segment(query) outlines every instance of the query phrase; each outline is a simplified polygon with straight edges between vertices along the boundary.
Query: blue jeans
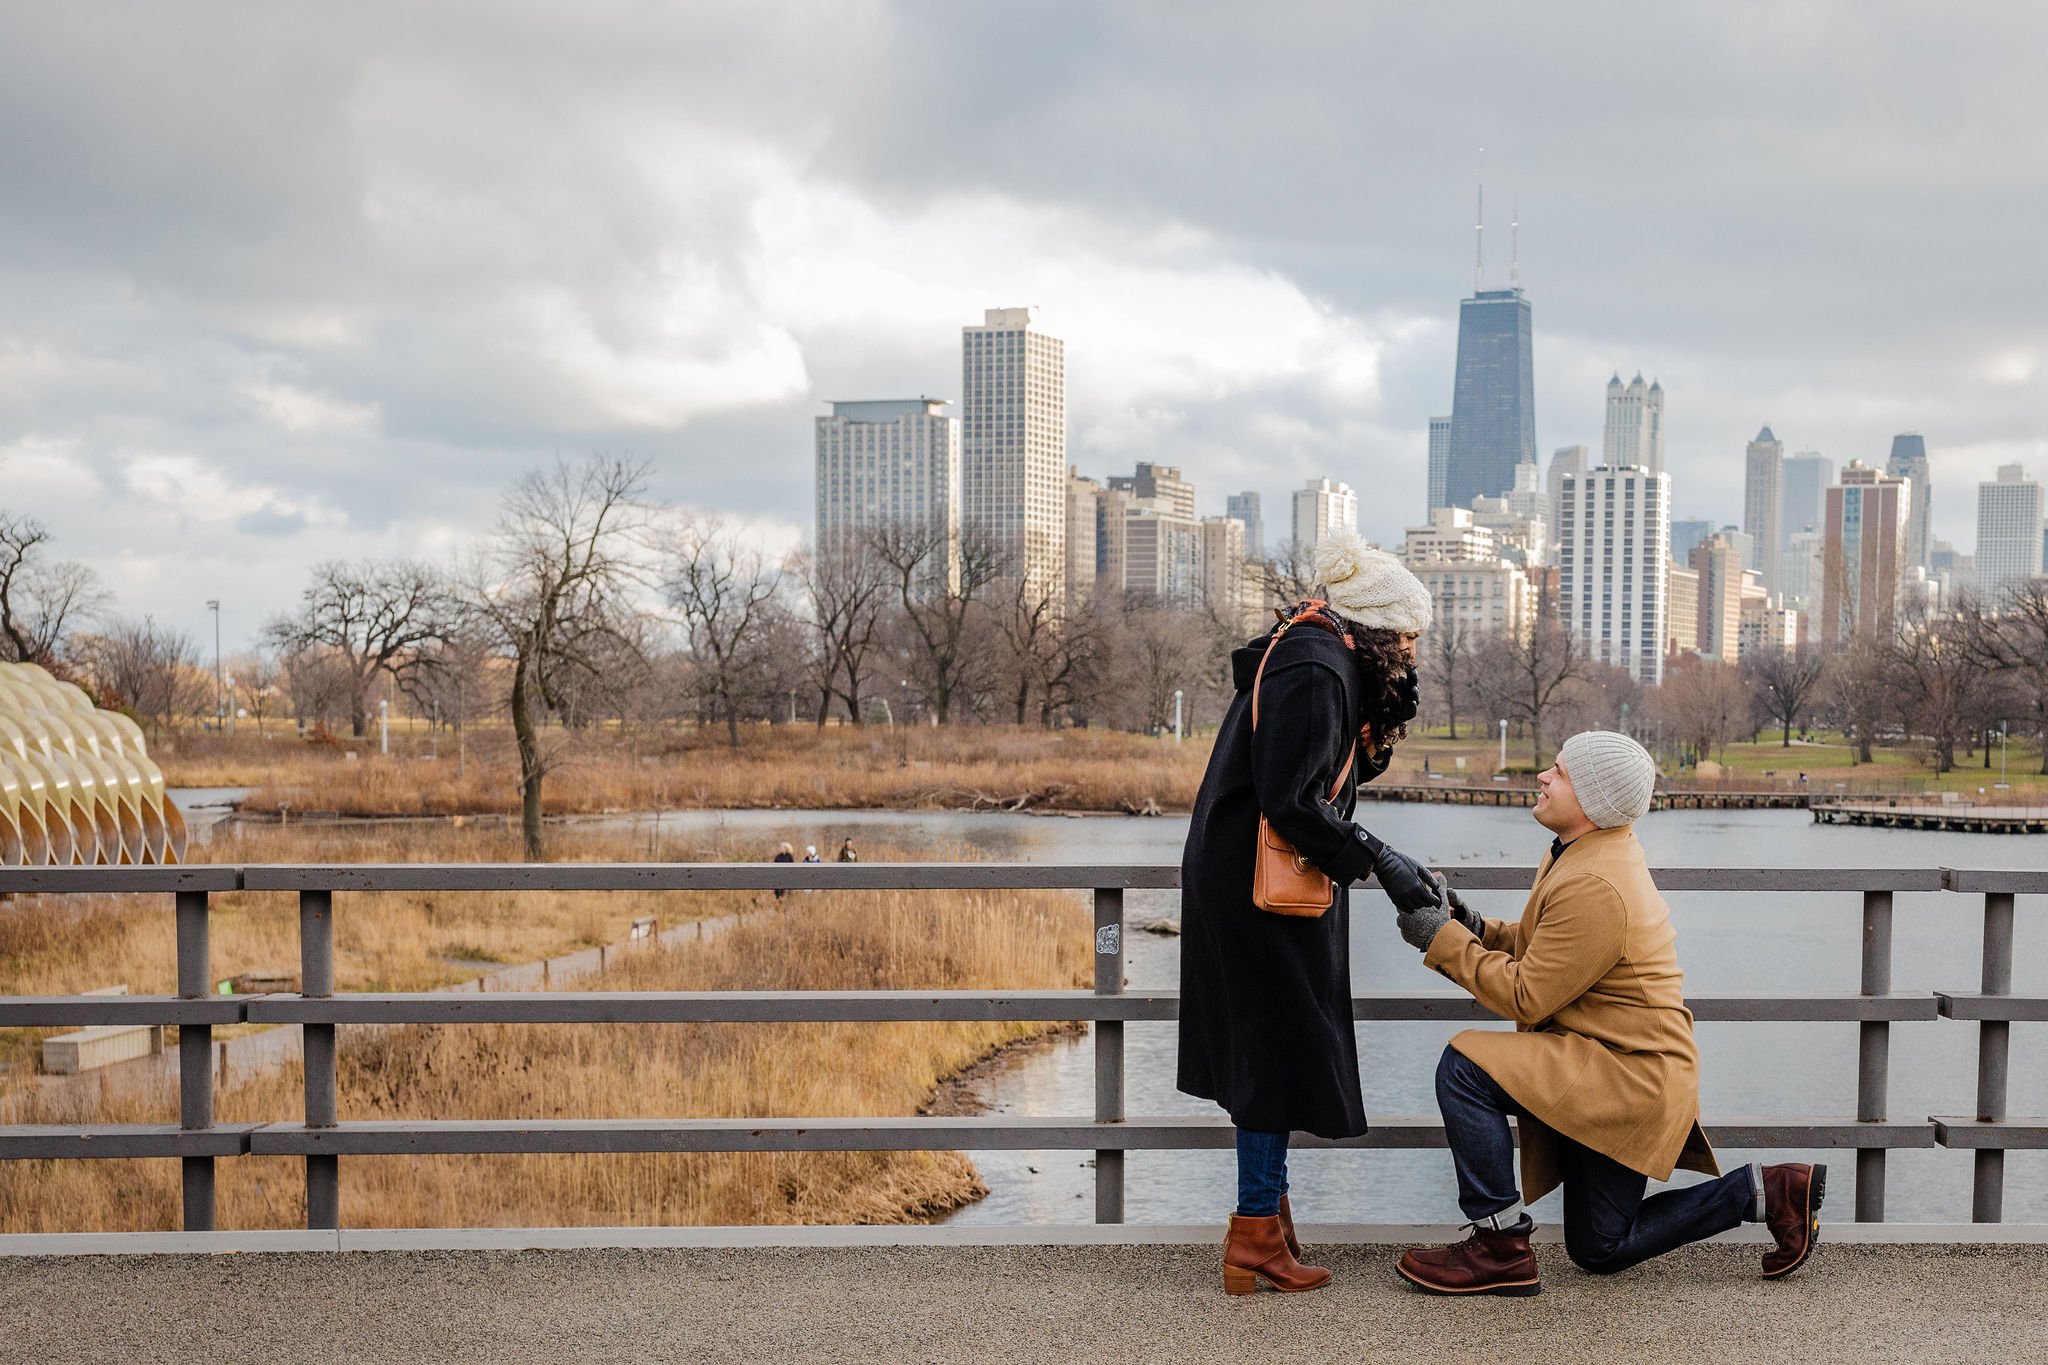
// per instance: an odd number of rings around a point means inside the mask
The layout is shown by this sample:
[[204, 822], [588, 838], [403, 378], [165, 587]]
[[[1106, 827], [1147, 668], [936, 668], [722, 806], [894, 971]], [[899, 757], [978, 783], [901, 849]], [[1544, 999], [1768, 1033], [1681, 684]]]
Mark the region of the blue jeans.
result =
[[[1681, 1246], [1735, 1227], [1752, 1214], [1757, 1190], [1747, 1166], [1718, 1178], [1644, 1198], [1647, 1177], [1560, 1134], [1565, 1238], [1568, 1255], [1585, 1271], [1604, 1274], [1623, 1270]], [[1454, 1048], [1446, 1047], [1437, 1071], [1436, 1090], [1457, 1174], [1460, 1207], [1468, 1219], [1487, 1218], [1520, 1202], [1508, 1115], [1528, 1116], [1489, 1074]]]
[[1271, 1133], [1239, 1128], [1235, 1130], [1239, 1180], [1238, 1216], [1267, 1217], [1278, 1215], [1280, 1198], [1287, 1193], [1286, 1163], [1289, 1134], [1285, 1132]]

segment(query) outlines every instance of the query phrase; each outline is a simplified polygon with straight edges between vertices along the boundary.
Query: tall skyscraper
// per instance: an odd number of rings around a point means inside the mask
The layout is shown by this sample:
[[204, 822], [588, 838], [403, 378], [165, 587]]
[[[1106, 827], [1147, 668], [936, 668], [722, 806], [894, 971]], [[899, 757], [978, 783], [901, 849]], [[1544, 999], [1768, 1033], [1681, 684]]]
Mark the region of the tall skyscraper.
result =
[[1640, 466], [1660, 474], [1664, 469], [1664, 393], [1659, 382], [1647, 385], [1639, 371], [1625, 387], [1616, 372], [1607, 385], [1602, 464], [1612, 467]]
[[1766, 424], [1748, 445], [1746, 455], [1743, 530], [1753, 539], [1756, 560], [1748, 566], [1757, 569], [1767, 590], [1774, 593], [1782, 591], [1778, 571], [1782, 542], [1783, 445]]
[[961, 451], [961, 512], [963, 524], [991, 532], [1029, 582], [1057, 597], [1064, 597], [1067, 464], [1063, 342], [1033, 327], [1028, 308], [986, 309], [984, 325], [963, 327], [963, 381]]
[[1702, 657], [1732, 664], [1738, 659], [1744, 573], [1743, 545], [1730, 535], [1718, 534], [1693, 548], [1690, 565], [1697, 576], [1697, 649]]
[[1793, 536], [1808, 530], [1818, 531], [1822, 523], [1824, 508], [1824, 490], [1834, 482], [1833, 462], [1816, 452], [1806, 451], [1785, 458], [1782, 470], [1780, 512], [1781, 548], [1789, 548]]
[[1066, 515], [1064, 551], [1066, 566], [1066, 588], [1069, 604], [1076, 603], [1095, 588], [1098, 554], [1098, 500], [1103, 490], [1099, 481], [1079, 475], [1076, 467], [1069, 465], [1066, 487]]
[[1909, 479], [1913, 490], [1908, 525], [1907, 562], [1909, 566], [1928, 567], [1932, 542], [1931, 523], [1931, 471], [1924, 438], [1915, 432], [1894, 436], [1885, 472], [1889, 477]]
[[1852, 459], [1837, 483], [1826, 490], [1823, 517], [1824, 546], [1820, 571], [1820, 614], [1812, 624], [1812, 636], [1822, 648], [1838, 648], [1859, 637], [1887, 640], [1894, 624], [1899, 592], [1904, 580], [1907, 525], [1910, 513], [1911, 485]]
[[817, 417], [815, 425], [815, 543], [819, 553], [831, 555], [849, 553], [866, 534], [892, 525], [923, 531], [943, 540], [943, 551], [932, 560], [934, 573], [950, 585], [957, 581], [961, 503], [960, 423], [943, 412], [944, 400], [920, 397], [904, 400], [833, 402], [831, 415]]
[[1684, 519], [1671, 521], [1669, 531], [1670, 554], [1674, 562], [1689, 564], [1692, 550], [1714, 533], [1714, 525], [1710, 519]]
[[1446, 462], [1444, 500], [1447, 505], [1468, 507], [1475, 496], [1501, 496], [1513, 488], [1515, 466], [1537, 458], [1534, 416], [1531, 306], [1519, 286], [1503, 290], [1478, 290], [1461, 304], [1453, 405]]
[[1603, 467], [1565, 479], [1559, 530], [1559, 605], [1563, 623], [1579, 637], [1591, 657], [1624, 669], [1640, 682], [1653, 685], [1662, 681], [1666, 639], [1669, 538], [1669, 476], [1633, 467]]
[[1227, 515], [1203, 518], [1201, 522], [1200, 571], [1200, 601], [1216, 621], [1236, 628], [1246, 624], [1249, 610], [1245, 526], [1239, 518]]
[[1450, 505], [1447, 499], [1452, 418], [1446, 416], [1429, 418], [1427, 456], [1427, 491], [1428, 511], [1433, 513], [1436, 509]]
[[1229, 495], [1226, 501], [1226, 515], [1239, 521], [1244, 526], [1244, 552], [1246, 557], [1256, 559], [1265, 555], [1260, 493], [1249, 491]]
[[1976, 572], [1979, 596], [1986, 608], [1998, 609], [2012, 588], [2043, 572], [2043, 500], [2041, 484], [2026, 478], [2022, 465], [1999, 466], [1995, 482], [1979, 483], [1977, 523]]
[[1560, 519], [1563, 482], [1566, 475], [1583, 473], [1587, 470], [1588, 451], [1585, 445], [1572, 445], [1557, 448], [1551, 458], [1546, 475], [1547, 506], [1546, 519], [1553, 549], [1555, 545], [1555, 535]]
[[1348, 484], [1327, 479], [1312, 479], [1301, 489], [1295, 491], [1292, 498], [1292, 533], [1296, 551], [1304, 556], [1332, 528], [1357, 530], [1357, 496]]

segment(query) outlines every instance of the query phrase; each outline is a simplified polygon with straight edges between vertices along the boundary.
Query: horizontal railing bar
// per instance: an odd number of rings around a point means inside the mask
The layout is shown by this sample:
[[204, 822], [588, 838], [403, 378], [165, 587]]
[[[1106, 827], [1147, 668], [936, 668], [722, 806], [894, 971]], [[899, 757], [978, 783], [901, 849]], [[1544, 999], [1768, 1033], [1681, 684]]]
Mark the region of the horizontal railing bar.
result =
[[1988, 1121], [1967, 1117], [1936, 1116], [1933, 1120], [1938, 1142], [1944, 1147], [1968, 1149], [2031, 1150], [2048, 1149], [2048, 1116]]
[[1948, 869], [1945, 876], [1945, 889], [1967, 893], [2048, 894], [2048, 870], [1986, 870]]
[[2048, 1021], [2048, 996], [2028, 995], [1986, 995], [1979, 993], [1943, 992], [1936, 996], [1943, 1017], [1961, 1020], [2000, 1020], [2030, 1022]]
[[[1085, 991], [877, 991], [406, 993], [352, 994], [315, 998], [278, 994], [246, 998], [248, 1022], [284, 1024], [622, 1023], [996, 1021], [1169, 1021], [1179, 1018], [1178, 990], [1135, 991], [1112, 997]], [[1751, 994], [1701, 995], [1686, 1001], [1702, 1021], [1780, 1021], [1793, 1022], [1933, 1020], [1938, 1017], [1933, 995], [1902, 993], [1882, 996], [1840, 995], [1775, 996]], [[1498, 1018], [1462, 992], [1374, 992], [1354, 996], [1353, 1016], [1360, 1021], [1441, 1020], [1486, 1022]]]
[[165, 892], [229, 891], [239, 889], [241, 868], [230, 865], [191, 865], [0, 867], [0, 894], [152, 893]]
[[247, 1154], [249, 1138], [257, 1124], [226, 1124], [204, 1129], [185, 1129], [175, 1124], [157, 1125], [0, 1125], [0, 1160], [27, 1159], [119, 1159], [149, 1157], [226, 1157]]
[[188, 998], [173, 996], [142, 995], [138, 996], [0, 996], [0, 1027], [29, 1027], [117, 1025], [226, 1025], [245, 1021], [244, 1004], [257, 996]]
[[[1150, 1117], [1102, 1124], [1080, 1117], [950, 1116], [911, 1118], [728, 1118], [724, 1119], [486, 1120], [413, 1122], [345, 1122], [329, 1127], [276, 1124], [250, 1134], [251, 1155], [356, 1155], [701, 1151], [1003, 1150], [1141, 1150], [1231, 1147], [1235, 1132], [1226, 1116]], [[1932, 1122], [1861, 1122], [1845, 1118], [1740, 1118], [1706, 1125], [1714, 1141], [1727, 1148], [1932, 1147], [1936, 1142]], [[1367, 1135], [1337, 1141], [1299, 1134], [1302, 1146], [1361, 1148], [1444, 1147], [1443, 1122], [1435, 1117], [1387, 1117], [1374, 1120]]]
[[[1181, 883], [1177, 864], [939, 863], [789, 864], [433, 864], [407, 864], [0, 868], [0, 893], [47, 893], [262, 890], [334, 890], [661, 891], [799, 889], [905, 890], [1138, 888], [1173, 889]], [[1820, 892], [1982, 890], [2048, 891], [2048, 873], [1900, 868], [1654, 868], [1659, 888], [1668, 891]], [[1526, 890], [1536, 873], [1532, 865], [1440, 868], [1450, 885], [1465, 890]]]

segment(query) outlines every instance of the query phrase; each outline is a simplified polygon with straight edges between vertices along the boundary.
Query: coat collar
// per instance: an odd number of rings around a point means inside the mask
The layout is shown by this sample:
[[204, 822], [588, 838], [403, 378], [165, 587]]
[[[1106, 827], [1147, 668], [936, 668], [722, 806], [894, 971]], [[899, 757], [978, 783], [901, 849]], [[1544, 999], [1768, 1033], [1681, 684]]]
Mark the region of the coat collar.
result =
[[[1576, 863], [1584, 860], [1587, 856], [1634, 841], [1632, 823], [1605, 829], [1597, 828], [1576, 838], [1566, 847], [1576, 851], [1573, 855]], [[1553, 850], [1556, 844], [1554, 839], [1552, 849], [1547, 849], [1539, 865], [1532, 892], [1541, 887], [1551, 869], [1561, 860]]]

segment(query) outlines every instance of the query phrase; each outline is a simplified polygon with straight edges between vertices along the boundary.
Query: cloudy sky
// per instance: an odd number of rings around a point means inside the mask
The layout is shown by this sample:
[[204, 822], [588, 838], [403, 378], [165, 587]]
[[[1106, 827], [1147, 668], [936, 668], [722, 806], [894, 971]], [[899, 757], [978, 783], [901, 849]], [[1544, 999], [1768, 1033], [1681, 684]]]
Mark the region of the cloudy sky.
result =
[[1934, 459], [1937, 533], [1970, 547], [1976, 482], [2013, 459], [2048, 475], [2048, 86], [2038, 78], [2048, 21], [2034, 3], [1275, 3], [629, 3], [444, 5], [101, 4], [8, 6], [0, 72], [0, 507], [41, 515], [132, 611], [210, 636], [203, 600], [220, 597], [230, 651], [294, 597], [309, 564], [338, 555], [450, 556], [491, 523], [501, 489], [524, 468], [594, 450], [650, 459], [662, 497], [747, 518], [761, 536], [793, 542], [810, 520], [811, 419], [829, 399], [958, 394], [958, 330], [991, 306], [1031, 305], [1068, 347], [1071, 458], [1096, 475], [1148, 458], [1185, 467], [1209, 513], [1231, 489], [1258, 488], [1280, 524], [1287, 487], [1320, 474], [1360, 487], [1366, 533], [1390, 541], [1423, 507], [1425, 420], [1449, 406], [1457, 299], [1472, 288], [1472, 189], [1484, 146], [1490, 280], [1504, 280], [1509, 206], [1519, 206], [1522, 278], [1534, 305], [1540, 448], [1598, 440], [1608, 372], [1662, 377], [1679, 514], [1739, 518], [1742, 444], [1765, 421], [1793, 448], [1881, 461], [1894, 431], [1924, 431]]

